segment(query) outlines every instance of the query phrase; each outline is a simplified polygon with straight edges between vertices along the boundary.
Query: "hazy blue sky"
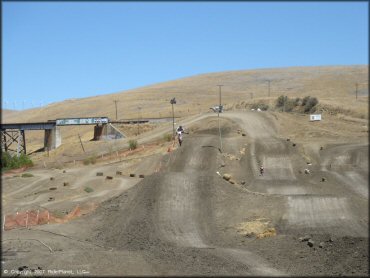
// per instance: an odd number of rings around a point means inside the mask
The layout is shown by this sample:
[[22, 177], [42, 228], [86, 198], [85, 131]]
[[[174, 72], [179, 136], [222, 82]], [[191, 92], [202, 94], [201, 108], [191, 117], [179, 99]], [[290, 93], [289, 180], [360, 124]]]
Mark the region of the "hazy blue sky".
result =
[[3, 2], [2, 59], [2, 107], [12, 109], [30, 108], [65, 99], [86, 97], [116, 92], [203, 73], [233, 70], [295, 66], [340, 65], [368, 64], [368, 2], [230, 2], [171, 2], [138, 2], [45, 2]]

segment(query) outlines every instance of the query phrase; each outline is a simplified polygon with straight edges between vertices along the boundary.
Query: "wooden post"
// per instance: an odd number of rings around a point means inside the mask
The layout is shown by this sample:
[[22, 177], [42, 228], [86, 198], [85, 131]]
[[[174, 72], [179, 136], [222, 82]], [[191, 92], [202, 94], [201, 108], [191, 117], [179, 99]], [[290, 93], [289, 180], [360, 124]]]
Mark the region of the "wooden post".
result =
[[27, 209], [26, 214], [27, 214], [26, 219], [26, 228], [28, 228], [28, 220], [29, 216], [28, 211]]
[[78, 135], [79, 139], [83, 150], [85, 154], [85, 151], [81, 138], [79, 133]]
[[39, 213], [39, 209], [37, 212], [36, 225], [38, 225]]

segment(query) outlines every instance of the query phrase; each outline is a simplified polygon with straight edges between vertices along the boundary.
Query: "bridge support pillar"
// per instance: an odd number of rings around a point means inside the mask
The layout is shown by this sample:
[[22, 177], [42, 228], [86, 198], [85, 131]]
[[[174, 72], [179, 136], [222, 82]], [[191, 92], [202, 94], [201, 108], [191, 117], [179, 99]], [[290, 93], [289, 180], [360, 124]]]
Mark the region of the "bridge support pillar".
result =
[[111, 124], [105, 124], [101, 125], [98, 125], [94, 126], [94, 136], [93, 140], [97, 141], [100, 140], [109, 140], [120, 139], [126, 137], [124, 134]]
[[96, 141], [100, 140], [102, 139], [104, 127], [106, 125], [97, 125], [95, 126], [94, 127], [94, 135], [93, 140]]
[[[16, 153], [19, 158], [20, 153], [22, 153], [26, 154], [26, 147], [25, 134], [24, 130], [2, 130], [1, 133], [1, 150], [5, 152]], [[14, 148], [15, 146], [16, 144], [16, 148]]]
[[45, 129], [44, 142], [44, 149], [46, 150], [50, 150], [55, 149], [61, 145], [61, 135], [59, 127], [55, 126], [54, 128], [50, 129]]

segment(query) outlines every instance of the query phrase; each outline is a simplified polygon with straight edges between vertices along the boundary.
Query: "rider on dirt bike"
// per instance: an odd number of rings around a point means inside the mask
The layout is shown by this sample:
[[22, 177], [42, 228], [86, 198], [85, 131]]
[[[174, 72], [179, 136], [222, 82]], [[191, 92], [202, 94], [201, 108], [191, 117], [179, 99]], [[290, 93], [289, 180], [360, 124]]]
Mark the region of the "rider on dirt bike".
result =
[[260, 175], [263, 176], [264, 170], [264, 168], [262, 164], [260, 167]]
[[180, 146], [182, 145], [183, 137], [182, 139], [182, 134], [185, 133], [185, 132], [182, 126], [181, 125], [177, 128], [176, 133], [177, 131], [178, 141]]

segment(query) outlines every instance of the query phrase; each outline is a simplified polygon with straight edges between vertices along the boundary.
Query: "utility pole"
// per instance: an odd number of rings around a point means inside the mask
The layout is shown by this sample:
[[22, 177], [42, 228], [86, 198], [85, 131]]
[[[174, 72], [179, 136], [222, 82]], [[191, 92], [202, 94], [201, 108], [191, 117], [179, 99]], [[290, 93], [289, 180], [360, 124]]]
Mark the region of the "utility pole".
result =
[[176, 99], [174, 98], [170, 100], [171, 106], [172, 104], [172, 109], [173, 123], [173, 139], [175, 139], [175, 133], [174, 118], [174, 107], [173, 105], [176, 104]]
[[271, 80], [267, 80], [268, 82], [268, 97], [270, 97], [270, 84]]
[[358, 83], [354, 84], [356, 85], [356, 101], [358, 98]]
[[117, 111], [117, 104], [118, 100], [114, 100], [115, 104], [116, 118], [117, 121], [118, 117], [117, 114], [118, 116]]
[[138, 136], [140, 134], [139, 127], [139, 121], [140, 111], [141, 107], [138, 107], [138, 117], [137, 124], [138, 132]]
[[220, 119], [219, 115], [221, 110], [221, 87], [224, 85], [217, 85], [219, 88], [219, 102], [218, 117], [218, 121], [219, 133], [220, 145], [220, 149], [219, 149], [222, 154], [222, 139], [221, 134], [220, 123]]

